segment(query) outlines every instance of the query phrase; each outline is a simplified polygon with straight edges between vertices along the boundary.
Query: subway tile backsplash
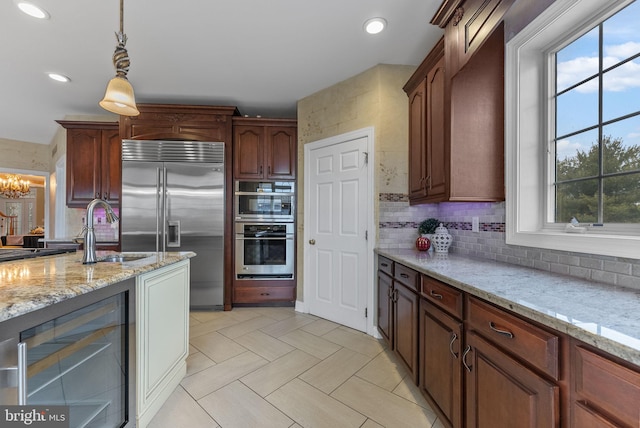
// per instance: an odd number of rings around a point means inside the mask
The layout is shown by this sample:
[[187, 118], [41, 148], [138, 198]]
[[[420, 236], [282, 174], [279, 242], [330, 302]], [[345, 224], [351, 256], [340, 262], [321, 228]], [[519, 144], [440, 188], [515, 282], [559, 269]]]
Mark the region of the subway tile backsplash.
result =
[[[379, 215], [378, 248], [414, 248], [419, 222], [430, 217], [438, 218], [448, 229], [454, 240], [449, 251], [453, 253], [504, 262], [595, 281], [603, 283], [640, 289], [640, 260], [550, 250], [506, 245], [505, 240], [505, 203], [445, 203], [410, 206], [407, 195], [401, 194], [381, 193], [379, 197]], [[472, 232], [472, 219], [475, 215], [480, 218], [479, 232]]]

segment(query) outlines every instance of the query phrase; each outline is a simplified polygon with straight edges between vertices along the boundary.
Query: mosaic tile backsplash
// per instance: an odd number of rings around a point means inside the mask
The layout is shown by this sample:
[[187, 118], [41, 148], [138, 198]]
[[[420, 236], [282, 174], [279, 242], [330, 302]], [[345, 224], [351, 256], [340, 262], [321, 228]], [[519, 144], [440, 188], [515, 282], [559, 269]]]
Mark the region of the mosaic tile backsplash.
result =
[[[505, 241], [505, 203], [445, 203], [410, 206], [407, 194], [381, 193], [379, 197], [379, 213], [378, 248], [413, 248], [418, 234], [417, 228], [422, 220], [432, 217], [439, 219], [448, 229], [453, 238], [449, 252], [509, 263], [614, 285], [618, 285], [640, 289], [640, 260], [576, 253], [507, 245]], [[479, 217], [479, 232], [472, 232], [472, 217]]]

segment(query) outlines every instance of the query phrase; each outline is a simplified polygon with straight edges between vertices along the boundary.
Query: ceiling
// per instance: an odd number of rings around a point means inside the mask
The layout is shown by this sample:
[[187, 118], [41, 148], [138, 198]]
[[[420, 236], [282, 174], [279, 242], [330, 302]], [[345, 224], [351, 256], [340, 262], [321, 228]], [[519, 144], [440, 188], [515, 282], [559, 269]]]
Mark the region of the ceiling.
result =
[[[443, 30], [428, 23], [442, 0], [229, 0], [225, 1], [199, 0], [127, 0], [124, 5], [124, 27], [131, 64], [129, 76], [139, 103], [171, 103], [237, 106], [242, 114], [275, 117], [296, 117], [296, 101], [381, 63], [418, 65], [441, 35]], [[2, 60], [0, 71], [0, 138], [43, 144], [49, 144], [59, 126], [53, 121], [71, 116], [109, 114], [98, 106], [108, 80], [115, 75], [111, 57], [117, 42], [114, 34], [119, 28], [119, 0], [31, 0], [49, 12], [50, 20], [38, 20], [20, 12], [13, 1], [0, 1], [0, 53]], [[371, 36], [363, 31], [363, 22], [378, 15], [388, 20], [387, 30]], [[64, 84], [48, 79], [46, 72], [57, 72], [71, 77], [71, 83]]]

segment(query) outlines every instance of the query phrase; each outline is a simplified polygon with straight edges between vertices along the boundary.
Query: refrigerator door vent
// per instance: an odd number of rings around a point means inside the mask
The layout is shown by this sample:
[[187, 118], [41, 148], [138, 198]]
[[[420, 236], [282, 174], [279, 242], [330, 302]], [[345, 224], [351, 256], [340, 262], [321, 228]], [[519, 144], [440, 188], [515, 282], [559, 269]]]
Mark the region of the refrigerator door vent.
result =
[[218, 142], [178, 141], [138, 140], [122, 140], [122, 161], [129, 161], [173, 162], [203, 162], [223, 165], [224, 161], [224, 143]]

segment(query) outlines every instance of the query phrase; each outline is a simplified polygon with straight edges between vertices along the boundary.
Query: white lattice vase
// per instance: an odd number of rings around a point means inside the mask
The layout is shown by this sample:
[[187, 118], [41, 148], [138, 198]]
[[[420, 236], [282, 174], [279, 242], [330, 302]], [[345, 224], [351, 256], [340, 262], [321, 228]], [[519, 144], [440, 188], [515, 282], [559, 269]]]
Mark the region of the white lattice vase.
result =
[[447, 227], [446, 229], [441, 222], [432, 238], [432, 244], [434, 248], [436, 253], [447, 253], [452, 241], [452, 236], [448, 232]]

